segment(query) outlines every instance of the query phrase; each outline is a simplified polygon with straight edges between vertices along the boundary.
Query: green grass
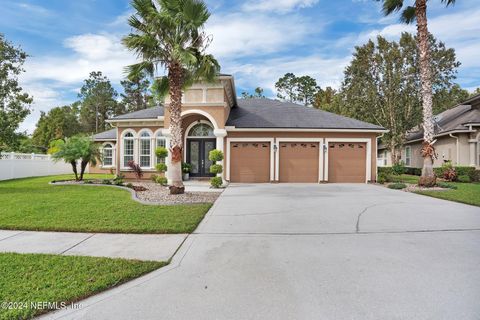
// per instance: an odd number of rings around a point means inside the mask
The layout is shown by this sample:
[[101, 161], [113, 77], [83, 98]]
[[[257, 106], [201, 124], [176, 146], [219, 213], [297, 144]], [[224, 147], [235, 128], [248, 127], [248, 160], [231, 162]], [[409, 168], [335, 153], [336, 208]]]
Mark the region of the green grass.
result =
[[390, 177], [392, 180], [392, 182], [396, 182], [413, 184], [417, 184], [419, 179], [419, 176], [404, 174], [400, 175], [390, 175]]
[[[142, 261], [91, 257], [63, 256], [40, 254], [30, 254], [0, 253], [0, 301], [2, 305], [0, 309], [0, 319], [26, 319], [47, 311], [39, 308], [31, 308], [31, 302], [48, 302], [53, 303], [57, 302], [60, 307], [61, 302], [69, 304], [98, 292], [119, 284], [166, 265], [165, 262]], [[28, 304], [26, 308], [7, 309], [2, 303], [13, 302]]]
[[[132, 200], [130, 192], [117, 188], [107, 186], [95, 187], [72, 185], [49, 185], [49, 181], [73, 178], [72, 175], [39, 177], [0, 181], [0, 229], [56, 231], [87, 232], [132, 233], [192, 233], [212, 204], [178, 205], [166, 206], [144, 205]], [[106, 175], [90, 175], [86, 178], [106, 178]]]
[[454, 185], [458, 188], [454, 189], [437, 191], [417, 191], [416, 193], [433, 197], [452, 201], [464, 203], [477, 206], [480, 206], [480, 183], [454, 183], [449, 182], [449, 184]]

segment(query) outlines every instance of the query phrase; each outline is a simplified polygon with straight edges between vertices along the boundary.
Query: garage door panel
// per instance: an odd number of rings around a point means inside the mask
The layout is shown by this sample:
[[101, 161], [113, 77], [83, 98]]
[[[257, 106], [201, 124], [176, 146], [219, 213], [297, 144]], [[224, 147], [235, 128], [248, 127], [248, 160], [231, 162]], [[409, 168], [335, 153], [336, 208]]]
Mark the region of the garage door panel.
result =
[[295, 142], [281, 142], [279, 145], [279, 182], [318, 182], [319, 174], [319, 143]]
[[328, 182], [343, 182], [364, 183], [366, 180], [366, 143], [341, 142], [343, 143], [329, 143], [328, 150]]
[[230, 182], [236, 182], [251, 183], [266, 182], [270, 181], [270, 142], [239, 142], [237, 143], [231, 143], [230, 152]]

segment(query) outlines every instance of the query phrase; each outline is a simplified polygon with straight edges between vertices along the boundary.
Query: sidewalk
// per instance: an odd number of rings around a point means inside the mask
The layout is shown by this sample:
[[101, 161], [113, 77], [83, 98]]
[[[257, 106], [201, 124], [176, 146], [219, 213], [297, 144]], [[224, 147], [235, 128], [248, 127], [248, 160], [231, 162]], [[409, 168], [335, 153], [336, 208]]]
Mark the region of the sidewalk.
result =
[[187, 234], [122, 234], [88, 233], [54, 232], [20, 231], [0, 230], [0, 252], [35, 253], [88, 256], [119, 258], [144, 260], [163, 261], [169, 260], [187, 236]]

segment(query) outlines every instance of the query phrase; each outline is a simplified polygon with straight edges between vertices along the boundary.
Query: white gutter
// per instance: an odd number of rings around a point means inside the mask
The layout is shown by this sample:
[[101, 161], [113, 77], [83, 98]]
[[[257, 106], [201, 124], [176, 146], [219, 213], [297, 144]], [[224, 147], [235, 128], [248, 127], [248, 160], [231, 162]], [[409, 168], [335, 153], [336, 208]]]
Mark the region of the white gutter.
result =
[[284, 132], [351, 132], [374, 133], [385, 133], [389, 131], [385, 129], [331, 129], [320, 129], [298, 128], [280, 128], [282, 127], [276, 128], [238, 128], [231, 126], [226, 126], [225, 129], [229, 132], [275, 132], [279, 131]]
[[149, 122], [160, 121], [164, 121], [164, 116], [160, 116], [156, 118], [132, 119], [112, 119], [106, 120], [107, 123], [126, 122]]
[[455, 136], [454, 137], [452, 133], [451, 133], [448, 135], [452, 138], [456, 139], [456, 165], [460, 164], [459, 163], [459, 137]]

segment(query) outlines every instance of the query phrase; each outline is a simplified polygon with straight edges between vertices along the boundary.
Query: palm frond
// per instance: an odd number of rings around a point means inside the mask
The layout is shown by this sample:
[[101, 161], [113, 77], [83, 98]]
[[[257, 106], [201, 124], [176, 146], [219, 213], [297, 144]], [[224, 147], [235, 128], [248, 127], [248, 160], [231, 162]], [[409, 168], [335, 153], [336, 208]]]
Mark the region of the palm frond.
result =
[[169, 92], [169, 83], [168, 78], [167, 76], [163, 76], [161, 77], [155, 78], [155, 79], [152, 85], [152, 93], [156, 96], [158, 100], [163, 100], [163, 99]]
[[409, 24], [415, 21], [416, 19], [416, 8], [412, 6], [408, 6], [408, 7], [404, 9], [400, 17], [400, 21], [404, 23]]
[[148, 75], [149, 76], [153, 77], [155, 72], [155, 65], [153, 62], [149, 61], [142, 61], [142, 62], [125, 67], [125, 71], [128, 75], [129, 78], [138, 78], [143, 73]]
[[382, 10], [385, 16], [389, 15], [394, 12], [397, 12], [402, 8], [403, 4], [403, 0], [376, 0], [379, 1], [383, 1], [383, 5]]
[[446, 6], [453, 5], [455, 4], [456, 0], [441, 0], [442, 3], [446, 3]]

